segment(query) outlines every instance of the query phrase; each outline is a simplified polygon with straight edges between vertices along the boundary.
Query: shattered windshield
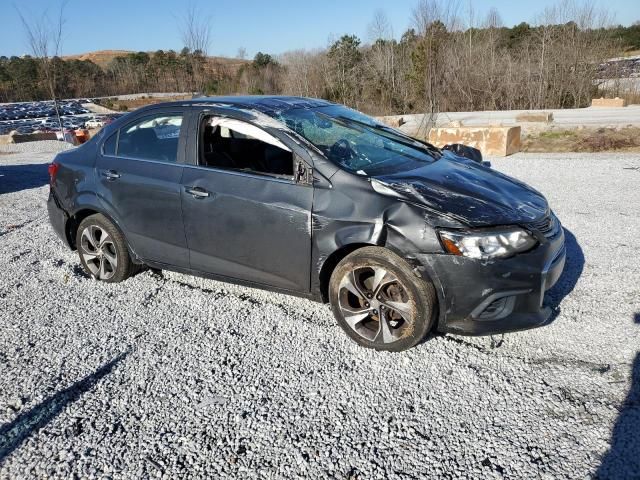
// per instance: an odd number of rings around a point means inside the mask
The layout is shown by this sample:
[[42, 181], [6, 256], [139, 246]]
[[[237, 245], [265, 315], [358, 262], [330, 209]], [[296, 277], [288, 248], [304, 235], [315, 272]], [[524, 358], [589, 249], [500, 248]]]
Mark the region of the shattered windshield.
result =
[[312, 109], [291, 109], [276, 113], [274, 117], [305, 138], [325, 154], [328, 159], [347, 170], [360, 175], [377, 176], [416, 169], [439, 158], [440, 154], [438, 149], [424, 144], [391, 129], [362, 114], [341, 105], [334, 105]]

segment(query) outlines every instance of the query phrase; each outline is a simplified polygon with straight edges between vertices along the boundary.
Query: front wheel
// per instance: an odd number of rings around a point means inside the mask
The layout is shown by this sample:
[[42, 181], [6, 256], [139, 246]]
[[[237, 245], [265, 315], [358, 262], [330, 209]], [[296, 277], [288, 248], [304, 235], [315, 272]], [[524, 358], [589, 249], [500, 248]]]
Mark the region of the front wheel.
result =
[[334, 315], [340, 325], [350, 337], [362, 346], [378, 350], [401, 351], [411, 348], [423, 339], [433, 326], [436, 309], [436, 294], [432, 284], [416, 276], [407, 262], [397, 255], [381, 247], [363, 247], [345, 257], [336, 267], [331, 276], [329, 287], [329, 298]]

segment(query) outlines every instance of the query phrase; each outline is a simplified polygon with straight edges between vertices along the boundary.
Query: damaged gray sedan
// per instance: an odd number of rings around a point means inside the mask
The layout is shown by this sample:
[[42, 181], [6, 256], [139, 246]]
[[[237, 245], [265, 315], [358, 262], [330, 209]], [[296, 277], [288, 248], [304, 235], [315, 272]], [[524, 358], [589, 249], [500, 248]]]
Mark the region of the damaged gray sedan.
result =
[[80, 148], [60, 153], [49, 167], [51, 185], [48, 207], [52, 226], [67, 246], [78, 251], [82, 265], [91, 277], [107, 282], [121, 282], [144, 266], [177, 271], [329, 302], [340, 326], [362, 347], [398, 351], [413, 347], [432, 330], [475, 335], [491, 334], [537, 327], [549, 321], [552, 311], [543, 305], [544, 294], [558, 279], [565, 263], [564, 232], [544, 197], [535, 190], [482, 164], [477, 151], [457, 145], [440, 149], [407, 136], [347, 107], [320, 100], [289, 97], [212, 97], [145, 107], [116, 120]]

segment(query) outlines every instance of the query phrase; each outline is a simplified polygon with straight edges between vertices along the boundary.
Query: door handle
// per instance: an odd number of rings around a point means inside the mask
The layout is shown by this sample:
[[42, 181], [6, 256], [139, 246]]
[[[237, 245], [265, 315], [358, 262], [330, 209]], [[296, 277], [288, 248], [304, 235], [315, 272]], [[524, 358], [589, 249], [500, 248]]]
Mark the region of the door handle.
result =
[[198, 199], [205, 198], [210, 196], [209, 192], [199, 187], [187, 187], [186, 186], [185, 191], [190, 194], [195, 198]]
[[116, 171], [114, 170], [108, 170], [103, 172], [102, 171], [103, 176], [107, 178], [107, 180], [111, 180], [110, 181], [120, 178], [121, 175]]

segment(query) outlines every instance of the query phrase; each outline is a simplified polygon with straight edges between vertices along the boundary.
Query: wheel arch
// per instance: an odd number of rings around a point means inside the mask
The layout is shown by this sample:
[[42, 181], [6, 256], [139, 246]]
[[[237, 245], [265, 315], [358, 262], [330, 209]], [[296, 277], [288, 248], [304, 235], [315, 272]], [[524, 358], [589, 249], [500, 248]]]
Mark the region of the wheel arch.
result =
[[358, 243], [354, 243], [343, 245], [330, 254], [322, 264], [319, 274], [319, 285], [321, 298], [323, 303], [328, 303], [329, 299], [328, 292], [330, 279], [333, 272], [340, 261], [348, 255], [361, 248], [372, 246], [377, 246], [376, 244], [359, 242]]
[[109, 220], [122, 235], [125, 240], [129, 254], [134, 263], [141, 263], [141, 261], [131, 246], [124, 231], [116, 220], [115, 220], [107, 213], [98, 207], [92, 206], [86, 206], [79, 209], [73, 214], [68, 217], [65, 227], [65, 233], [70, 246], [73, 250], [77, 249], [76, 241], [77, 231], [80, 224], [85, 218], [95, 214], [101, 214]]

